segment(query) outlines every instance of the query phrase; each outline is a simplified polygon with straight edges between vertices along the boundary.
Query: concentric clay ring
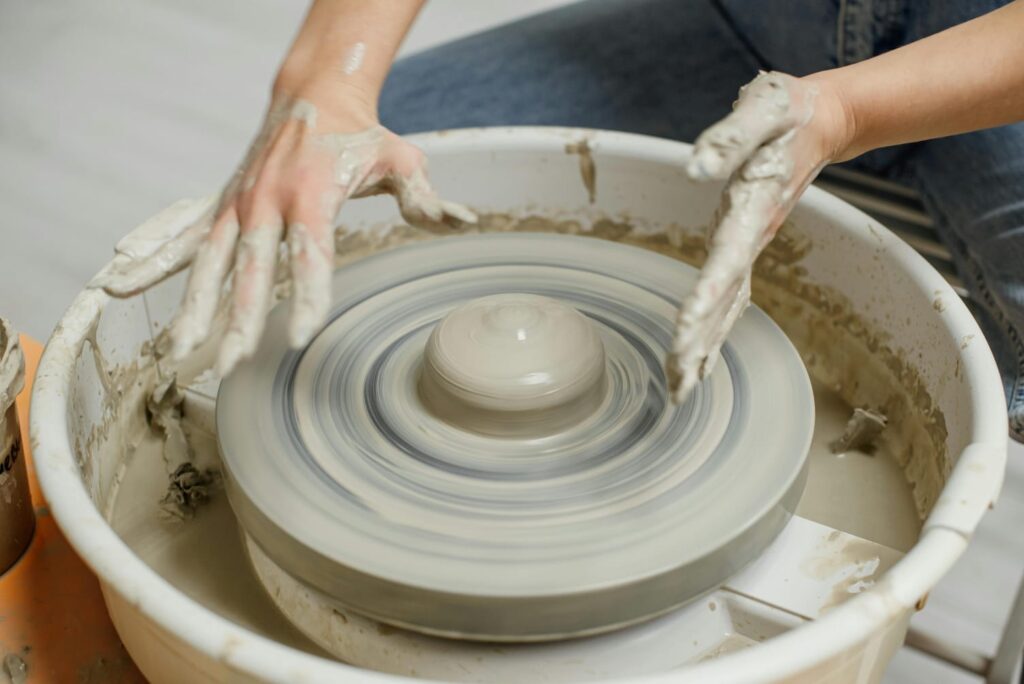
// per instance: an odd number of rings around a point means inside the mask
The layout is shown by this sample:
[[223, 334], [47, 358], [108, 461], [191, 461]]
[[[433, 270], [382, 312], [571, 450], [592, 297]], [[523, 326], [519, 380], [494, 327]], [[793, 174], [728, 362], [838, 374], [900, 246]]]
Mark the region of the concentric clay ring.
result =
[[766, 315], [752, 307], [739, 321], [722, 350], [723, 359], [681, 407], [668, 402], [663, 367], [678, 302], [696, 277], [693, 268], [652, 252], [586, 237], [520, 233], [443, 238], [382, 252], [335, 272], [331, 321], [303, 352], [289, 350], [286, 337], [287, 305], [274, 309], [258, 355], [221, 383], [216, 419], [230, 499], [243, 528], [278, 566], [351, 609], [381, 621], [430, 633], [487, 640], [539, 640], [604, 631], [660, 614], [711, 589], [755, 558], [783, 527], [802, 491], [813, 420], [813, 399], [805, 369], [788, 340]]

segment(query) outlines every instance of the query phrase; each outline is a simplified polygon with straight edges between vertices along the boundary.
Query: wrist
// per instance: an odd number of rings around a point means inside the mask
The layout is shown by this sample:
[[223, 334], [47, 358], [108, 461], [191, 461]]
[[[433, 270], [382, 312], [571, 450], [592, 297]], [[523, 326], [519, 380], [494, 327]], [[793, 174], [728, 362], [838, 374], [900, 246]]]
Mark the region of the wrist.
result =
[[378, 123], [377, 105], [378, 91], [370, 86], [351, 79], [346, 79], [315, 69], [291, 69], [283, 66], [273, 84], [272, 99], [303, 100], [313, 105], [318, 113], [318, 129], [327, 132], [354, 132], [374, 126]]
[[816, 133], [819, 139], [824, 162], [837, 162], [846, 161], [866, 151], [866, 149], [859, 149], [856, 116], [843, 92], [839, 79], [835, 78], [836, 69], [809, 75], [800, 79], [805, 84], [816, 89], [817, 93], [813, 102], [814, 112], [807, 126]]

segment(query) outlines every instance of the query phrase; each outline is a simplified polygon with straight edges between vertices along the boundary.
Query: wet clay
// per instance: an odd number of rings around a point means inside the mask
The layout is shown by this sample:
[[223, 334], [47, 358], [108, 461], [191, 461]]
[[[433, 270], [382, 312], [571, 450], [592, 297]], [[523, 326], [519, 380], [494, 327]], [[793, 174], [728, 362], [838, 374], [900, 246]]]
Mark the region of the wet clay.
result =
[[496, 436], [540, 436], [581, 421], [601, 404], [606, 355], [600, 338], [590, 321], [573, 307], [544, 296], [521, 294], [501, 294], [474, 300], [452, 311], [434, 328], [425, 348], [420, 393], [427, 408], [458, 427]]
[[160, 501], [162, 511], [168, 516], [181, 520], [187, 520], [194, 516], [196, 510], [202, 505], [208, 502], [214, 489], [220, 484], [220, 475], [218, 471], [211, 469], [200, 470], [191, 463], [182, 463], [170, 475], [170, 480], [167, 491]]
[[178, 388], [175, 376], [171, 377], [158, 384], [147, 401], [147, 416], [150, 428], [163, 438], [162, 457], [169, 481], [167, 490], [160, 500], [161, 511], [167, 517], [178, 520], [187, 520], [193, 517], [197, 508], [208, 501], [212, 492], [220, 483], [219, 471], [212, 468], [198, 469], [194, 462], [194, 454], [182, 424], [184, 396]]

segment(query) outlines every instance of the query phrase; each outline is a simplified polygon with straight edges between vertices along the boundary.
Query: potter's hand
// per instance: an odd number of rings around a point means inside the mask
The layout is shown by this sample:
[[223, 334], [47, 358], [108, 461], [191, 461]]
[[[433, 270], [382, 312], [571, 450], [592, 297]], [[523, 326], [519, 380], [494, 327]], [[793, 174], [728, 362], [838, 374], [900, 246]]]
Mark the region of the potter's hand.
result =
[[710, 373], [726, 335], [749, 303], [751, 271], [755, 258], [775, 234], [803, 190], [834, 155], [846, 131], [840, 104], [829, 93], [829, 89], [809, 80], [774, 72], [761, 74], [741, 90], [733, 112], [698, 136], [687, 171], [691, 179], [699, 181], [729, 179], [708, 234], [708, 257], [692, 291], [686, 296], [678, 314], [674, 345], [666, 365], [674, 401], [683, 401], [695, 384]]
[[339, 116], [337, 107], [320, 111], [310, 102], [277, 95], [261, 129], [237, 173], [204, 215], [151, 255], [102, 275], [95, 284], [116, 296], [131, 296], [192, 264], [186, 295], [172, 327], [173, 356], [182, 358], [208, 337], [229, 270], [233, 270], [229, 325], [220, 344], [217, 369], [222, 376], [255, 351], [271, 300], [280, 243], [286, 243], [292, 278], [292, 304], [288, 339], [293, 346], [303, 346], [325, 319], [329, 306], [334, 254], [334, 219], [345, 199], [381, 193], [393, 194], [405, 219], [414, 224], [476, 220], [465, 207], [439, 199], [427, 180], [425, 157], [420, 150], [377, 124], [374, 115], [358, 112]]

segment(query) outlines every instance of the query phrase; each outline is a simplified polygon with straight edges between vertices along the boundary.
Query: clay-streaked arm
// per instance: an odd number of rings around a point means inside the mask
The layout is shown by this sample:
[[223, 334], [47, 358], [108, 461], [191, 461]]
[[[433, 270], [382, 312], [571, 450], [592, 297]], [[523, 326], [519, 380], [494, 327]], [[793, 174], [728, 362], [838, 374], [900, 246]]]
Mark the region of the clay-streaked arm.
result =
[[377, 103], [382, 87], [398, 49], [425, 0], [315, 0], [312, 5], [280, 69], [274, 84], [274, 94], [314, 102], [319, 108], [330, 112], [332, 117], [349, 119], [350, 132], [361, 130], [377, 123]]
[[742, 90], [733, 112], [699, 136], [687, 171], [693, 180], [729, 180], [708, 235], [709, 256], [694, 288], [684, 299], [678, 316], [675, 342], [667, 366], [674, 399], [681, 402], [712, 367], [727, 333], [748, 304], [752, 262], [774, 235], [804, 189], [827, 163], [847, 160], [875, 148], [992, 127], [1024, 119], [1024, 0], [1020, 0], [992, 13], [878, 57], [853, 65], [798, 78], [779, 73], [762, 74]]
[[192, 264], [186, 295], [172, 327], [173, 355], [181, 359], [209, 336], [227, 276], [233, 271], [229, 323], [221, 341], [216, 369], [223, 375], [256, 350], [271, 301], [280, 244], [286, 242], [293, 287], [289, 336], [292, 346], [305, 345], [325, 319], [330, 303], [330, 282], [334, 258], [333, 220], [346, 199], [384, 192], [394, 195], [405, 220], [429, 226], [440, 222], [475, 221], [474, 215], [463, 207], [440, 199], [429, 185], [423, 153], [379, 125], [377, 118], [377, 98], [396, 51], [422, 3], [418, 0], [316, 0], [275, 82], [270, 109], [239, 169], [204, 215], [154, 254], [103, 274], [93, 284], [118, 297], [137, 293]]

